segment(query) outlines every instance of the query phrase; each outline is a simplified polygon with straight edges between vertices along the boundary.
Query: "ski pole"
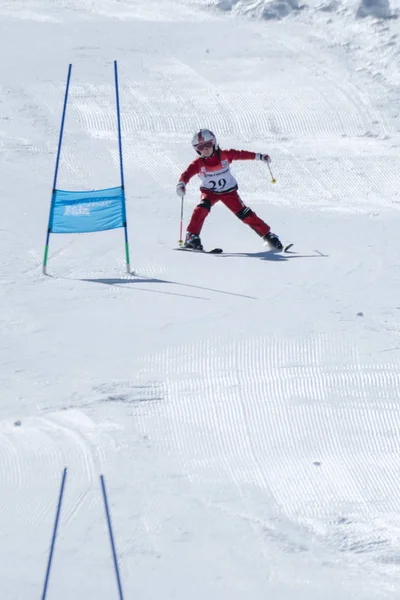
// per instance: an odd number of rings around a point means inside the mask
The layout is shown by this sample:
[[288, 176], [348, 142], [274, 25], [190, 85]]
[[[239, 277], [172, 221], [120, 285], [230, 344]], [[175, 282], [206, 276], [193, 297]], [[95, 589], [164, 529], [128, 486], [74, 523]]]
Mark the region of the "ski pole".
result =
[[271, 183], [275, 184], [276, 182], [276, 180], [273, 175], [272, 171], [268, 162], [267, 161], [267, 165], [271, 176]]
[[182, 233], [183, 235], [183, 213], [184, 197], [182, 197], [181, 200], [181, 206], [180, 225], [180, 235], [178, 243], [181, 245], [183, 244]]
[[64, 468], [63, 474], [62, 476], [61, 487], [58, 500], [56, 516], [53, 532], [50, 550], [48, 562], [45, 579], [44, 587], [42, 596], [42, 600], [45, 600], [47, 592], [52, 561], [57, 533], [58, 526], [64, 492], [67, 473], [67, 468]]

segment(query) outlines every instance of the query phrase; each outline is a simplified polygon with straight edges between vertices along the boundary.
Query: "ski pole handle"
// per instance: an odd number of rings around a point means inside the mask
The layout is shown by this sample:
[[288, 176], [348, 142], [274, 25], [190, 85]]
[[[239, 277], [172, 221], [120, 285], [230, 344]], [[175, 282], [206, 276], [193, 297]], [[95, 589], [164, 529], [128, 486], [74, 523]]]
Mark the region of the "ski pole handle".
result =
[[180, 225], [180, 233], [179, 242], [178, 240], [179, 245], [182, 245], [183, 243], [182, 234], [183, 236], [183, 211], [184, 201], [184, 197], [182, 197], [181, 200], [181, 206]]

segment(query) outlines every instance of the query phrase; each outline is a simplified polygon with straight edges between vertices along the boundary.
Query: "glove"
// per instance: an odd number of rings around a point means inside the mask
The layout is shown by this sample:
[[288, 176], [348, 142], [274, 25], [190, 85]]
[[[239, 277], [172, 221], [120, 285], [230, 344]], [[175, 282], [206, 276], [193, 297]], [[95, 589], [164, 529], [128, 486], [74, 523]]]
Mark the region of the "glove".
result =
[[258, 153], [256, 155], [256, 159], [260, 160], [269, 164], [271, 163], [271, 158], [268, 154], [264, 154]]
[[178, 196], [182, 198], [185, 196], [186, 190], [186, 186], [184, 182], [180, 181], [177, 185], [176, 188], [176, 192]]

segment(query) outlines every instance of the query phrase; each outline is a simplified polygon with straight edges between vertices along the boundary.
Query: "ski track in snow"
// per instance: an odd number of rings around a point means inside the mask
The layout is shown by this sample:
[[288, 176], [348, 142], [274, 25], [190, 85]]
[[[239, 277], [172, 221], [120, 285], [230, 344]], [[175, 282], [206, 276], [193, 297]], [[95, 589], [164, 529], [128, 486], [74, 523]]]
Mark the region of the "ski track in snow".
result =
[[[61, 472], [60, 468], [63, 461], [67, 463], [76, 485], [77, 496], [69, 502], [63, 516], [65, 525], [74, 517], [77, 510], [87, 509], [86, 497], [92, 488], [104, 459], [107, 443], [83, 414], [67, 413], [64, 418], [60, 414], [53, 418], [28, 419], [12, 429], [9, 424], [4, 423], [0, 438], [3, 460], [0, 476], [5, 488], [30, 488], [33, 497], [27, 514], [22, 515], [26, 527], [43, 527], [43, 519], [47, 520], [47, 514], [55, 509], [56, 487], [54, 487], [54, 495], [44, 494], [40, 484], [38, 490], [38, 479], [34, 466], [40, 461], [42, 476], [46, 475], [45, 479], [40, 480], [41, 485], [53, 486]], [[21, 506], [3, 506], [2, 514], [10, 516], [22, 511], [24, 502]], [[79, 478], [73, 476], [78, 472]], [[10, 522], [14, 527], [14, 519]]]
[[[235, 496], [243, 501], [244, 513], [236, 513], [254, 526], [259, 536], [261, 527], [266, 537], [277, 537], [289, 552], [321, 550], [327, 554], [338, 550], [368, 571], [372, 559], [382, 561], [381, 570], [385, 573], [385, 561], [378, 555], [381, 549], [389, 556], [395, 551], [395, 541], [382, 523], [364, 531], [366, 525], [376, 512], [379, 498], [381, 513], [393, 514], [396, 509], [396, 460], [399, 445], [395, 433], [399, 423], [393, 421], [393, 405], [381, 406], [380, 411], [369, 407], [377, 390], [384, 398], [386, 390], [399, 386], [399, 378], [395, 364], [388, 364], [377, 369], [363, 368], [359, 363], [325, 373], [317, 364], [333, 350], [339, 356], [346, 347], [332, 347], [332, 341], [324, 337], [313, 347], [300, 342], [282, 347], [262, 340], [242, 342], [215, 353], [215, 340], [203, 342], [194, 347], [180, 347], [152, 360], [153, 368], [168, 382], [164, 402], [155, 405], [151, 418], [144, 419], [144, 431], [151, 430], [154, 437], [162, 442], [160, 451], [179, 455], [179, 472], [188, 473], [194, 485], [208, 489], [213, 480], [230, 484]], [[244, 490], [249, 486], [262, 492], [262, 502], [268, 503], [271, 522], [258, 515], [255, 506], [247, 504]], [[310, 363], [282, 370], [282, 362], [290, 362], [300, 355], [310, 357]], [[210, 496], [204, 499], [208, 506], [225, 512], [231, 506]], [[343, 425], [355, 434], [355, 439], [342, 448]], [[285, 543], [275, 530], [277, 521], [291, 533]], [[382, 486], [381, 453], [394, 458], [385, 460], [386, 480]], [[339, 405], [333, 409], [329, 400], [334, 389]], [[362, 519], [351, 517], [361, 511]], [[307, 435], [312, 432], [312, 441], [307, 441]], [[216, 378], [214, 373], [226, 374]], [[204, 381], [204, 372], [210, 375]]]

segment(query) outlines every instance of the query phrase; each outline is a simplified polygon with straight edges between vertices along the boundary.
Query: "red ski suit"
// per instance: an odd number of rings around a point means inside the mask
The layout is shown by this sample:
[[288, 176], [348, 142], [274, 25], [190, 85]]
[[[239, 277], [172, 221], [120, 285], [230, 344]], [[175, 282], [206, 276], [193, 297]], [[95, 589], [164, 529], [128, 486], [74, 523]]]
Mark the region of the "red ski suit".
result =
[[230, 163], [235, 160], [256, 160], [256, 153], [243, 150], [222, 150], [218, 148], [211, 157], [206, 158], [200, 157], [194, 160], [182, 174], [179, 181], [187, 184], [196, 173], [202, 181], [200, 188], [201, 194], [201, 201], [194, 210], [187, 228], [188, 232], [199, 235], [205, 220], [214, 204], [220, 201], [232, 211], [236, 216], [253, 229], [262, 237], [269, 233], [270, 227], [263, 221], [249, 208], [242, 201], [237, 191], [238, 185], [230, 170]]

